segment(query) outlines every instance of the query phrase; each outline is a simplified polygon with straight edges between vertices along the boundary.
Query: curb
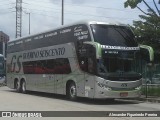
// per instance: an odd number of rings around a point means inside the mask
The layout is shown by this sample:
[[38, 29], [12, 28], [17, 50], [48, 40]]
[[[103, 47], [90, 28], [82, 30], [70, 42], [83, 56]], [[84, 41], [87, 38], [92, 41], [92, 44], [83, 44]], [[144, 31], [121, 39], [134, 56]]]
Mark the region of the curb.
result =
[[155, 103], [160, 103], [160, 98], [139, 98], [136, 100], [142, 101]]

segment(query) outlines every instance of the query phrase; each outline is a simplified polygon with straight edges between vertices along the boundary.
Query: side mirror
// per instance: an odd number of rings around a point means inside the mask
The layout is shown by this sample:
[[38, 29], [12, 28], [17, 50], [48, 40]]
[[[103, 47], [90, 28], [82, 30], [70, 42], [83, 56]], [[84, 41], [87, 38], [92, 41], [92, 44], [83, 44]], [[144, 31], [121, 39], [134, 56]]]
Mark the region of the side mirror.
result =
[[149, 64], [149, 62], [153, 62], [154, 60], [154, 52], [152, 47], [145, 45], [140, 45], [140, 49], [142, 58], [148, 62]]

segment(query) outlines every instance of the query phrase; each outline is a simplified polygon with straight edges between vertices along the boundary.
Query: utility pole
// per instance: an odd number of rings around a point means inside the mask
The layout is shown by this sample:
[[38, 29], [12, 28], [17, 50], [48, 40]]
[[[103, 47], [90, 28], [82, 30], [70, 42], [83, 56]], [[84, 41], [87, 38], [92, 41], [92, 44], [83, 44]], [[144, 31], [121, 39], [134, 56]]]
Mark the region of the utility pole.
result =
[[22, 27], [22, 0], [16, 0], [16, 37], [15, 35], [16, 38], [21, 37]]
[[29, 27], [29, 36], [30, 34], [30, 13], [28, 12], [24, 12], [29, 15], [29, 25], [28, 23]]
[[64, 0], [62, 0], [62, 18], [61, 25], [65, 24], [64, 23]]
[[29, 15], [29, 36], [30, 34], [30, 13], [28, 13]]
[[22, 11], [26, 14], [29, 15], [29, 20], [28, 18], [29, 22], [28, 24], [29, 26], [29, 36], [30, 34], [30, 12]]

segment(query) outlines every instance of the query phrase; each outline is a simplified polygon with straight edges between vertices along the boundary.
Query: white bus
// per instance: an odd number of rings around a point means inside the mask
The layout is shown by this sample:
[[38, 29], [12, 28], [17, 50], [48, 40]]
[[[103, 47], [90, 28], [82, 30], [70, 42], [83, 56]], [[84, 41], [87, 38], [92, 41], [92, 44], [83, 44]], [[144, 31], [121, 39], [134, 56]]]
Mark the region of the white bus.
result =
[[8, 43], [7, 65], [7, 87], [15, 89], [19, 92], [26, 93], [27, 90], [67, 95], [71, 99], [76, 99], [77, 97], [98, 98], [134, 98], [140, 96], [140, 90], [142, 83], [142, 78], [141, 74], [137, 71], [137, 67], [141, 66], [141, 58], [140, 48], [135, 40], [134, 35], [128, 26], [120, 24], [112, 24], [101, 22], [92, 21], [88, 22], [83, 22], [71, 25], [65, 26], [52, 30], [42, 33], [21, 38], [15, 40]]

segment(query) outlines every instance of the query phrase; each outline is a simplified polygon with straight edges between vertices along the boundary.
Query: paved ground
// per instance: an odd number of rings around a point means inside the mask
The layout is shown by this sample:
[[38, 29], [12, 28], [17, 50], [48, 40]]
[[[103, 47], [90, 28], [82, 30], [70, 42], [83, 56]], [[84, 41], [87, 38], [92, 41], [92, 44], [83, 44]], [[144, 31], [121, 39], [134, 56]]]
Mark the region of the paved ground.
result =
[[[13, 90], [6, 87], [6, 86], [4, 87], [0, 87], [0, 111], [154, 111], [159, 111], [160, 113], [160, 104], [158, 103], [153, 103], [140, 101], [134, 100], [118, 100], [112, 101], [100, 100], [96, 100], [84, 99], [80, 98], [79, 100], [74, 102], [66, 99], [65, 100], [65, 96], [42, 93], [34, 92], [29, 92], [28, 94], [24, 94], [18, 93]], [[160, 118], [154, 117], [155, 118], [147, 117], [148, 118], [142, 117], [132, 117], [134, 118], [128, 117], [79, 117], [71, 117], [73, 118], [67, 117], [57, 117], [56, 120], [66, 119], [67, 120], [83, 119], [92, 120], [102, 120], [100, 119], [107, 120], [148, 120], [152, 119], [159, 120]], [[51, 119], [53, 120], [53, 118], [40, 118], [46, 120]], [[16, 118], [11, 118], [16, 120], [18, 119]], [[25, 118], [28, 119], [32, 119], [30, 118]]]

